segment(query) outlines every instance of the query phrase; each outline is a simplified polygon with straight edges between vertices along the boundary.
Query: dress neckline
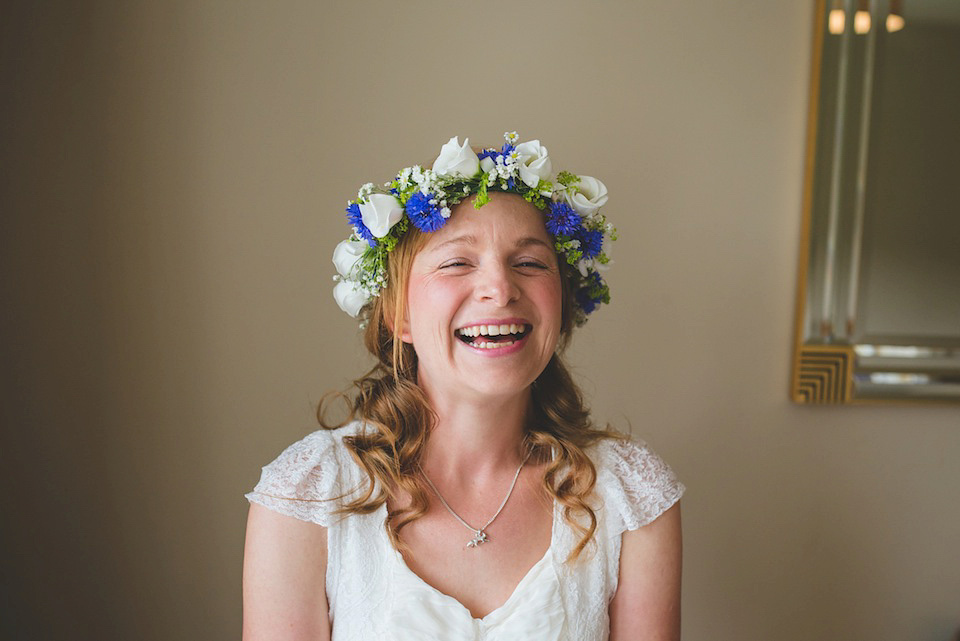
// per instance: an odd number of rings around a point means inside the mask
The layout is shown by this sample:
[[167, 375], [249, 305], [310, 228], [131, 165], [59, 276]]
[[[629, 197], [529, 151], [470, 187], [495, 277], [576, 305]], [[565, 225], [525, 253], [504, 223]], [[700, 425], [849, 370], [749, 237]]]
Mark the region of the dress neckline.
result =
[[[516, 601], [530, 583], [539, 573], [542, 566], [551, 561], [557, 544], [556, 540], [558, 531], [557, 524], [558, 512], [556, 500], [552, 501], [550, 543], [541, 558], [531, 566], [513, 589], [505, 601], [501, 604], [481, 617], [474, 617], [471, 611], [464, 604], [454, 597], [443, 592], [429, 583], [409, 567], [400, 552], [391, 545], [383, 527], [379, 527], [382, 542], [386, 547], [398, 566], [399, 571], [437, 596], [460, 609], [475, 622], [487, 622], [498, 614], [508, 609], [512, 602]], [[385, 522], [387, 514], [385, 503], [379, 510]]]

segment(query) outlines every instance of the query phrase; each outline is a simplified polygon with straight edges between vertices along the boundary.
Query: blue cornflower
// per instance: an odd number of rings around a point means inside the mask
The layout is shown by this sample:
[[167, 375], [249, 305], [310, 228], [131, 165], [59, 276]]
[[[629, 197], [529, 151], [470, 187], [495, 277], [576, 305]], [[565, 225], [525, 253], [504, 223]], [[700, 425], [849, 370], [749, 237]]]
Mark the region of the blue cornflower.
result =
[[589, 230], [581, 228], [580, 232], [577, 234], [577, 238], [580, 242], [580, 248], [585, 258], [594, 258], [599, 255], [603, 248], [603, 232], [598, 230]]
[[494, 149], [483, 149], [478, 155], [478, 160], [482, 160], [489, 157], [494, 159], [499, 153]]
[[575, 297], [580, 308], [587, 314], [592, 313], [600, 303], [604, 302], [604, 295], [605, 285], [600, 275], [596, 272], [591, 272], [587, 278], [583, 286], [576, 291]]
[[514, 151], [515, 145], [508, 143], [504, 143], [501, 150], [501, 155], [508, 156], [510, 152]]
[[370, 247], [376, 247], [377, 242], [371, 231], [366, 227], [362, 221], [362, 217], [358, 203], [352, 203], [346, 209], [348, 223], [352, 226], [359, 237], [367, 241]]
[[446, 220], [442, 215], [441, 208], [437, 205], [430, 202], [433, 198], [433, 194], [425, 194], [417, 190], [408, 200], [405, 206], [405, 210], [411, 222], [419, 229], [424, 232], [433, 232], [440, 228], [445, 224]]
[[510, 177], [512, 178], [508, 178], [507, 183], [507, 188], [510, 189], [514, 189], [516, 183], [514, 178]]
[[579, 307], [583, 310], [585, 314], [589, 314], [593, 312], [597, 305], [600, 301], [591, 297], [589, 287], [585, 287], [578, 290], [575, 295]]
[[581, 227], [581, 218], [573, 209], [570, 205], [560, 202], [552, 202], [550, 205], [550, 210], [546, 215], [546, 229], [554, 236], [573, 236]]

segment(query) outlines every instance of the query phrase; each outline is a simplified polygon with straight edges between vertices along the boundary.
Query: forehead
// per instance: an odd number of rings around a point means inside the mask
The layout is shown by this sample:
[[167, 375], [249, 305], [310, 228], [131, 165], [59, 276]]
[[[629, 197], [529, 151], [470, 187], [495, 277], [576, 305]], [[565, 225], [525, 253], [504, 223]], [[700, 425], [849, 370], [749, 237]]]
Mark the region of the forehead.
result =
[[546, 229], [544, 215], [542, 211], [518, 195], [498, 192], [490, 193], [490, 201], [477, 210], [474, 206], [472, 197], [463, 201], [454, 207], [450, 218], [444, 227], [429, 235], [423, 250], [428, 252], [458, 243], [501, 242], [508, 244], [528, 244], [532, 241], [538, 241], [552, 249], [553, 241]]

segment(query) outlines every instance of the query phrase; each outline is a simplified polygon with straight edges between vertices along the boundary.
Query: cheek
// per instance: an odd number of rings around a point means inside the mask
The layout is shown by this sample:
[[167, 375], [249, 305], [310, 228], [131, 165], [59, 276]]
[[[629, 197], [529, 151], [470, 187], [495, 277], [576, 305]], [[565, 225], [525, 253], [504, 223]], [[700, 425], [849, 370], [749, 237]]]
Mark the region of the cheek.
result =
[[429, 280], [422, 277], [411, 279], [408, 285], [404, 340], [412, 343], [415, 336], [421, 339], [441, 333], [445, 335], [447, 326], [452, 321], [451, 316], [456, 307], [458, 295], [454, 288], [438, 279]]
[[544, 286], [544, 291], [542, 295], [542, 300], [544, 307], [549, 309], [551, 316], [556, 316], [558, 323], [562, 310], [563, 288], [559, 276], [551, 280], [550, 285]]
[[422, 280], [412, 277], [408, 283], [403, 319], [402, 338], [404, 342], [413, 343], [414, 335], [422, 322], [420, 310], [429, 309], [430, 305], [429, 296], [430, 290], [424, 287]]
[[527, 295], [538, 311], [539, 321], [544, 331], [543, 336], [545, 350], [552, 354], [558, 342], [562, 325], [562, 300], [563, 292], [560, 277], [547, 279], [536, 284], [536, 286], [527, 291]]
[[420, 279], [411, 282], [408, 288], [408, 316], [416, 320], [430, 316], [444, 305], [444, 301], [448, 296], [442, 284], [434, 281], [428, 281], [424, 279]]
[[551, 290], [550, 303], [552, 311], [552, 323], [554, 335], [554, 348], [559, 340], [563, 324], [563, 287], [558, 276], [555, 282], [555, 287]]

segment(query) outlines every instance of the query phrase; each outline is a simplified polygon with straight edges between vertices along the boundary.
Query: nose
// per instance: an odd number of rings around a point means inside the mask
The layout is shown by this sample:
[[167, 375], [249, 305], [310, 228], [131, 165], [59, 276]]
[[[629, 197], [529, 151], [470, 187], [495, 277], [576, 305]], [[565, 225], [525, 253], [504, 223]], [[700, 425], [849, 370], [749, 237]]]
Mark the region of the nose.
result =
[[516, 274], [511, 270], [509, 265], [497, 263], [488, 265], [477, 273], [478, 283], [475, 291], [475, 295], [478, 301], [491, 302], [499, 306], [504, 306], [517, 300], [520, 296], [520, 290], [515, 280]]

